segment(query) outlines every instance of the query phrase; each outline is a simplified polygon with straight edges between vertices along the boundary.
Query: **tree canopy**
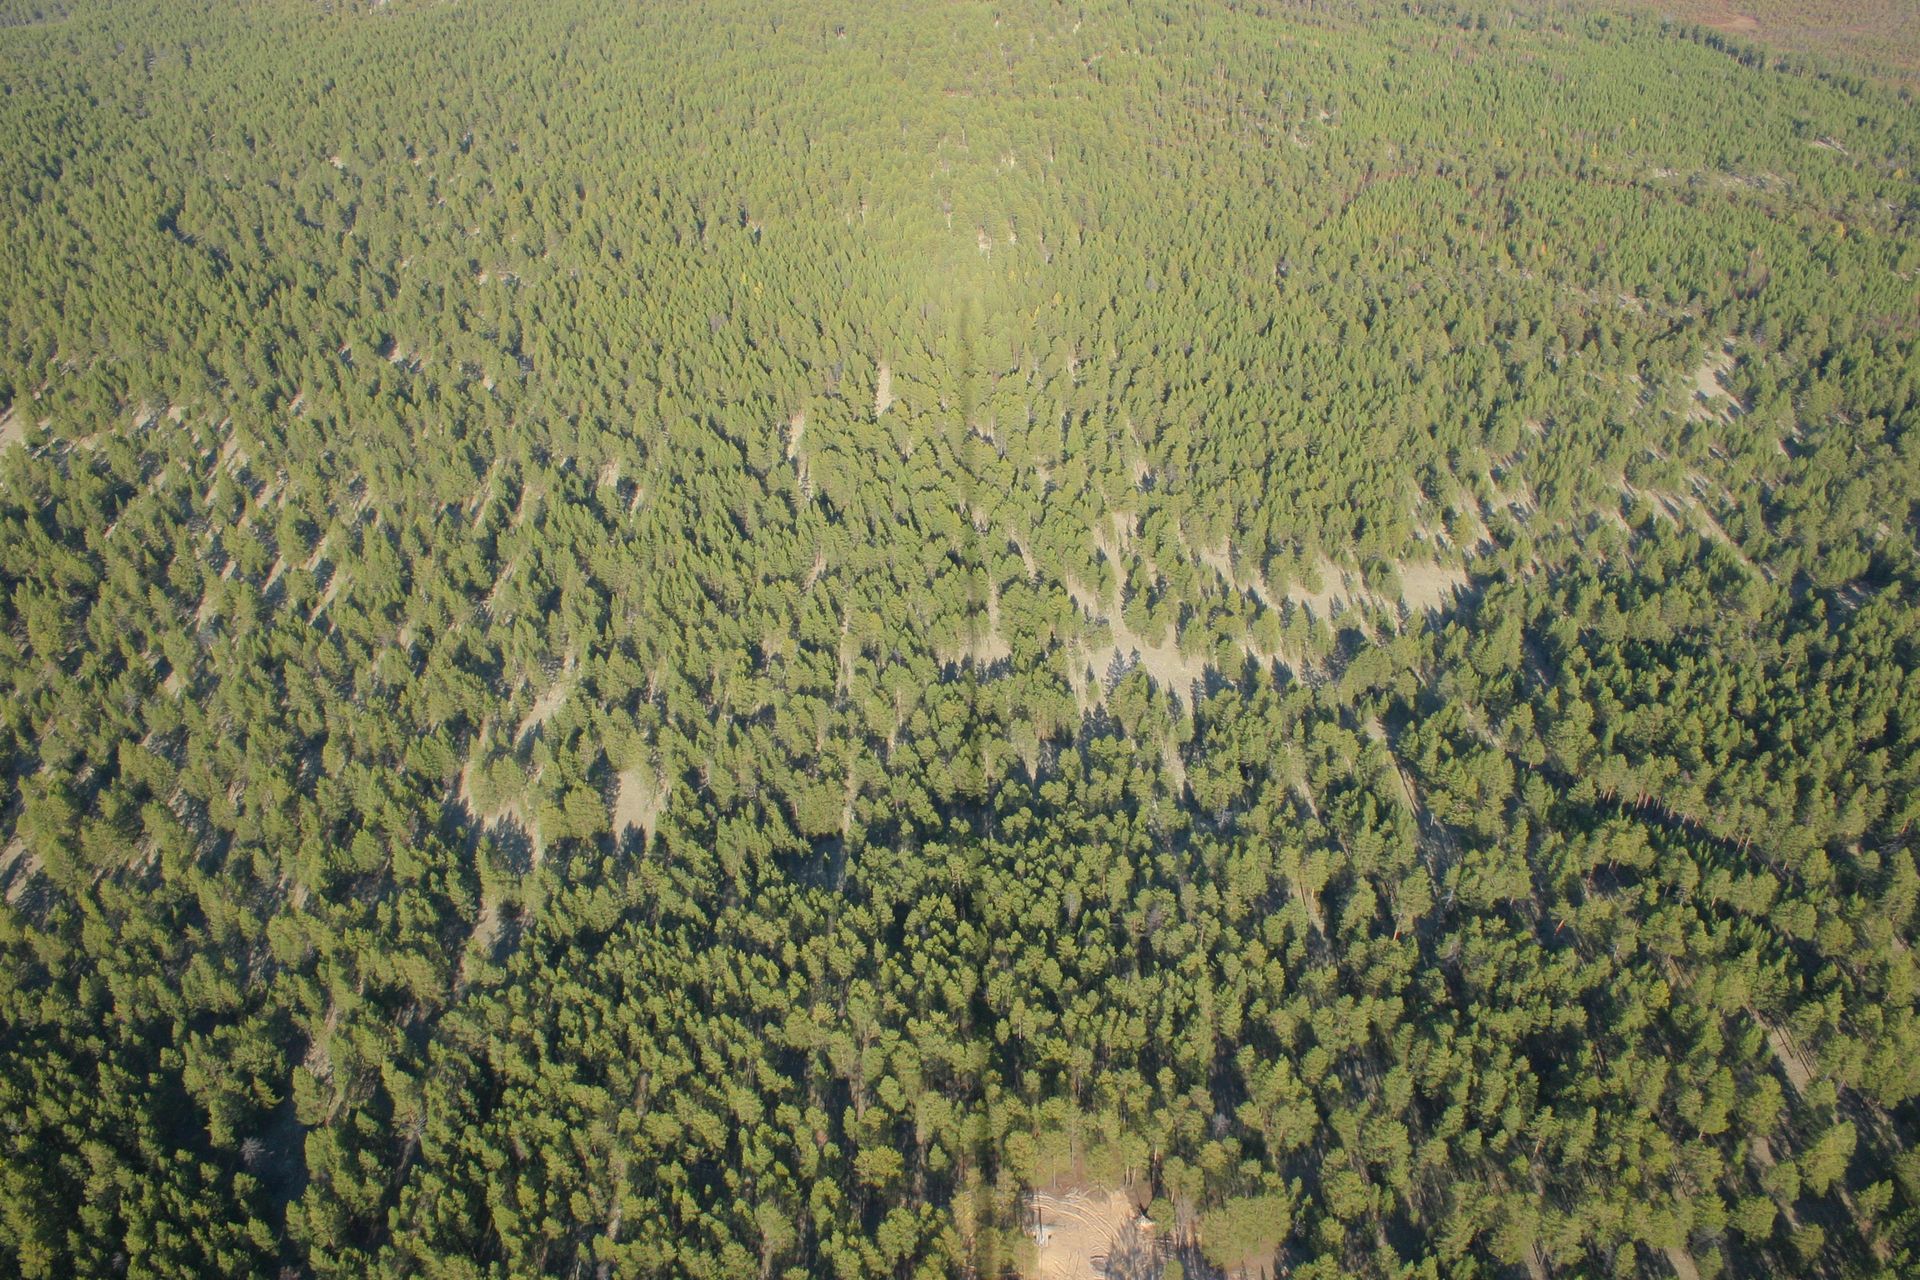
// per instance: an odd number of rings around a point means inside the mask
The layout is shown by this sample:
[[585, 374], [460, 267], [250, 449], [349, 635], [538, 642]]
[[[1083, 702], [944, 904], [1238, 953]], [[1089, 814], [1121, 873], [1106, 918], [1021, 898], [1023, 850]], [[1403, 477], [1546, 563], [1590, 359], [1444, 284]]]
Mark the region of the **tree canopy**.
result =
[[1920, 880], [1912, 840], [1920, 808], [1920, 122], [1911, 87], [1836, 56], [1784, 53], [1686, 23], [1558, 5], [1052, 2], [901, 4], [0, 0], [0, 769], [0, 1272], [49, 1276], [1005, 1277], [1032, 1266], [1025, 1197], [1068, 1184], [1122, 1188], [1156, 1221], [1165, 1276], [1901, 1276], [1920, 1266]]

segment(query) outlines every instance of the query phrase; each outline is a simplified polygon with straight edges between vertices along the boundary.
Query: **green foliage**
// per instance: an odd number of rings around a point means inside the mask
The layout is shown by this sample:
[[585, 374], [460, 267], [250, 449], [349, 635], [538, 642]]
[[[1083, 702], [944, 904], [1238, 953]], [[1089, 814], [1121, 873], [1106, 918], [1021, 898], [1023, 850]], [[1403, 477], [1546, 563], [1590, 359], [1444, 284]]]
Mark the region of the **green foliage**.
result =
[[1033, 1263], [1022, 1202], [1036, 1187], [1117, 1186], [1151, 1208], [1167, 1276], [1605, 1274], [1901, 1274], [1920, 1249], [1916, 817], [1920, 818], [1915, 113], [1897, 88], [1654, 20], [1477, 6], [947, 5], [264, 3], [232, 8], [77, 0], [0, 7], [0, 439], [0, 1116], [0, 1272], [33, 1275], [996, 1277]]

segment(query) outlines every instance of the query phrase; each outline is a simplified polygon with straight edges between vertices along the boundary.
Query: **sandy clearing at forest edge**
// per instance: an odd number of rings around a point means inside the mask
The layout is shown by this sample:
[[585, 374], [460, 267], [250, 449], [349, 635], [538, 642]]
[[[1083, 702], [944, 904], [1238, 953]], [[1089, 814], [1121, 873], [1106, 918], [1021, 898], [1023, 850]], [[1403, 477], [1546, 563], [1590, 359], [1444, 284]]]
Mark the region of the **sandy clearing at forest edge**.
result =
[[1035, 1191], [1030, 1198], [1028, 1228], [1036, 1240], [1034, 1280], [1096, 1280], [1101, 1277], [1123, 1280], [1150, 1275], [1154, 1269], [1150, 1234], [1139, 1227], [1140, 1215], [1129, 1197], [1120, 1191], [1073, 1190], [1055, 1194]]
[[1395, 565], [1401, 588], [1401, 599], [1410, 610], [1434, 612], [1444, 609], [1469, 584], [1469, 577], [1463, 568], [1439, 564], [1403, 562]]
[[985, 607], [986, 625], [978, 634], [964, 639], [949, 652], [937, 653], [936, 657], [943, 663], [970, 663], [983, 667], [1012, 657], [1012, 648], [1000, 630], [1000, 595], [998, 585], [989, 588]]
[[659, 816], [664, 806], [667, 790], [654, 770], [636, 765], [622, 770], [618, 775], [613, 815], [613, 825], [616, 839], [635, 829], [641, 831], [646, 844], [652, 844]]
[[1734, 361], [1731, 340], [1727, 340], [1718, 352], [1709, 352], [1690, 374], [1688, 380], [1692, 393], [1692, 402], [1688, 411], [1688, 417], [1696, 421], [1733, 417], [1740, 409], [1739, 401], [1724, 385], [1724, 375], [1732, 368]]
[[0, 855], [0, 881], [12, 877], [7, 887], [5, 900], [10, 904], [16, 903], [41, 866], [38, 854], [29, 854], [23, 838], [16, 834]]
[[552, 718], [571, 693], [575, 682], [576, 658], [570, 652], [564, 661], [562, 670], [551, 686], [538, 695], [527, 713], [517, 726], [512, 740], [517, 747], [523, 745], [528, 737]]

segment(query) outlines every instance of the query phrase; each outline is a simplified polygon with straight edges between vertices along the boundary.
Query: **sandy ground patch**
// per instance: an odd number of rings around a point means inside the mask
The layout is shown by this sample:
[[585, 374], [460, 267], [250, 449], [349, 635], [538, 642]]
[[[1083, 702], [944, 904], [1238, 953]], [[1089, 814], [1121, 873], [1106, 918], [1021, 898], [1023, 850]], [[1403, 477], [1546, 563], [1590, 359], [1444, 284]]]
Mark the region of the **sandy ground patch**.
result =
[[1000, 590], [996, 585], [990, 588], [986, 603], [984, 629], [963, 641], [950, 652], [937, 655], [942, 662], [953, 663], [970, 662], [978, 666], [989, 666], [996, 662], [1012, 658], [1012, 648], [1000, 630]]
[[469, 966], [474, 957], [491, 957], [503, 929], [504, 921], [501, 903], [497, 899], [489, 898], [484, 901], [467, 947], [463, 953], [458, 968], [456, 986], [464, 989], [470, 981]]
[[1028, 581], [1033, 582], [1039, 579], [1039, 569], [1028, 542], [1016, 534], [1009, 534], [1009, 543], [1021, 558]]
[[1699, 1280], [1699, 1273], [1693, 1257], [1683, 1246], [1667, 1246], [1664, 1251], [1666, 1257], [1678, 1280]]
[[641, 831], [646, 844], [651, 844], [665, 800], [667, 790], [653, 770], [639, 766], [633, 766], [621, 771], [618, 776], [613, 815], [613, 825], [616, 839], [635, 829]]
[[1393, 767], [1397, 779], [1399, 792], [1409, 812], [1417, 817], [1422, 814], [1422, 809], [1414, 789], [1389, 739], [1384, 726], [1378, 716], [1372, 716], [1364, 723], [1364, 731], [1370, 739], [1382, 745]]
[[10, 904], [16, 903], [40, 867], [40, 859], [37, 854], [29, 854], [22, 838], [16, 834], [0, 854], [0, 880], [7, 881], [5, 900]]
[[1028, 1228], [1036, 1243], [1035, 1280], [1146, 1280], [1157, 1273], [1152, 1232], [1141, 1227], [1141, 1215], [1129, 1197], [1119, 1191], [1070, 1190], [1059, 1194], [1036, 1192], [1030, 1197]]
[[892, 391], [892, 374], [889, 364], [881, 363], [878, 369], [875, 392], [874, 415], [876, 419], [883, 415], [893, 402]]
[[503, 567], [481, 603], [481, 607], [491, 619], [494, 615], [497, 599], [506, 582], [517, 568], [519, 561], [517, 555]]
[[1330, 559], [1322, 556], [1315, 567], [1322, 586], [1316, 591], [1309, 591], [1303, 583], [1291, 583], [1286, 594], [1289, 599], [1307, 608], [1313, 617], [1323, 620], [1331, 618], [1337, 605], [1342, 608], [1352, 607], [1362, 595], [1349, 584], [1349, 575]]
[[537, 867], [544, 858], [544, 844], [539, 831], [522, 803], [510, 802], [491, 810], [482, 807], [473, 793], [473, 775], [478, 760], [477, 755], [468, 757], [459, 774], [455, 798], [481, 828], [494, 828], [503, 824], [512, 826], [525, 834], [529, 843], [532, 863]]
[[1688, 377], [1693, 399], [1688, 416], [1695, 420], [1729, 419], [1738, 413], [1740, 404], [1724, 384], [1724, 376], [1733, 367], [1734, 359], [1729, 341], [1717, 352], [1710, 352]]
[[344, 584], [345, 574], [336, 566], [329, 575], [318, 602], [309, 617], [309, 624], [317, 623], [319, 619], [334, 602]]
[[564, 703], [571, 692], [573, 685], [572, 674], [574, 663], [569, 659], [561, 676], [548, 688], [537, 696], [532, 706], [516, 728], [513, 740], [516, 746], [524, 744], [531, 734], [551, 719]]
[[1807, 1061], [1784, 1029], [1762, 1018], [1762, 1024], [1766, 1027], [1769, 1046], [1796, 1093], [1804, 1094], [1813, 1079], [1813, 1073]]
[[1396, 563], [1395, 569], [1401, 583], [1401, 599], [1410, 610], [1436, 612], [1445, 609], [1468, 584], [1470, 578], [1463, 568], [1432, 563], [1408, 563]]

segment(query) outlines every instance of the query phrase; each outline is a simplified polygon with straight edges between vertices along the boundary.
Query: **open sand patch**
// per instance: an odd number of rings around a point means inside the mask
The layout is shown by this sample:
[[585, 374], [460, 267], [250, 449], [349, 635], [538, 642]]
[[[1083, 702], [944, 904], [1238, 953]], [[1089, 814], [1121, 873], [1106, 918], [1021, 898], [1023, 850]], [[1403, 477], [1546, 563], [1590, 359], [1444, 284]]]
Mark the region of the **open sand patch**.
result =
[[1725, 420], [1737, 415], [1740, 409], [1739, 401], [1724, 385], [1724, 376], [1733, 368], [1734, 356], [1729, 342], [1716, 352], [1710, 352], [1689, 375], [1692, 402], [1688, 411], [1689, 418], [1696, 421]]
[[572, 691], [575, 681], [576, 658], [569, 654], [561, 673], [553, 684], [539, 694], [526, 714], [517, 726], [512, 740], [517, 746], [522, 745], [533, 733], [550, 720], [565, 702]]
[[989, 588], [985, 608], [984, 627], [978, 627], [949, 652], [937, 654], [941, 661], [947, 663], [971, 663], [978, 666], [987, 666], [1012, 658], [1012, 648], [1002, 633], [1000, 625], [1000, 593], [997, 584]]
[[1067, 1190], [1061, 1193], [1033, 1192], [1028, 1201], [1027, 1231], [1036, 1244], [1033, 1280], [1147, 1280], [1157, 1274], [1152, 1227], [1127, 1195], [1120, 1191], [1090, 1190]]
[[1463, 568], [1435, 563], [1396, 563], [1395, 568], [1401, 587], [1401, 598], [1409, 610], [1435, 612], [1444, 610], [1469, 583], [1469, 576]]
[[653, 770], [637, 765], [622, 770], [618, 775], [613, 815], [613, 826], [616, 839], [634, 830], [640, 831], [646, 844], [652, 843], [660, 814], [664, 807], [667, 789]]

